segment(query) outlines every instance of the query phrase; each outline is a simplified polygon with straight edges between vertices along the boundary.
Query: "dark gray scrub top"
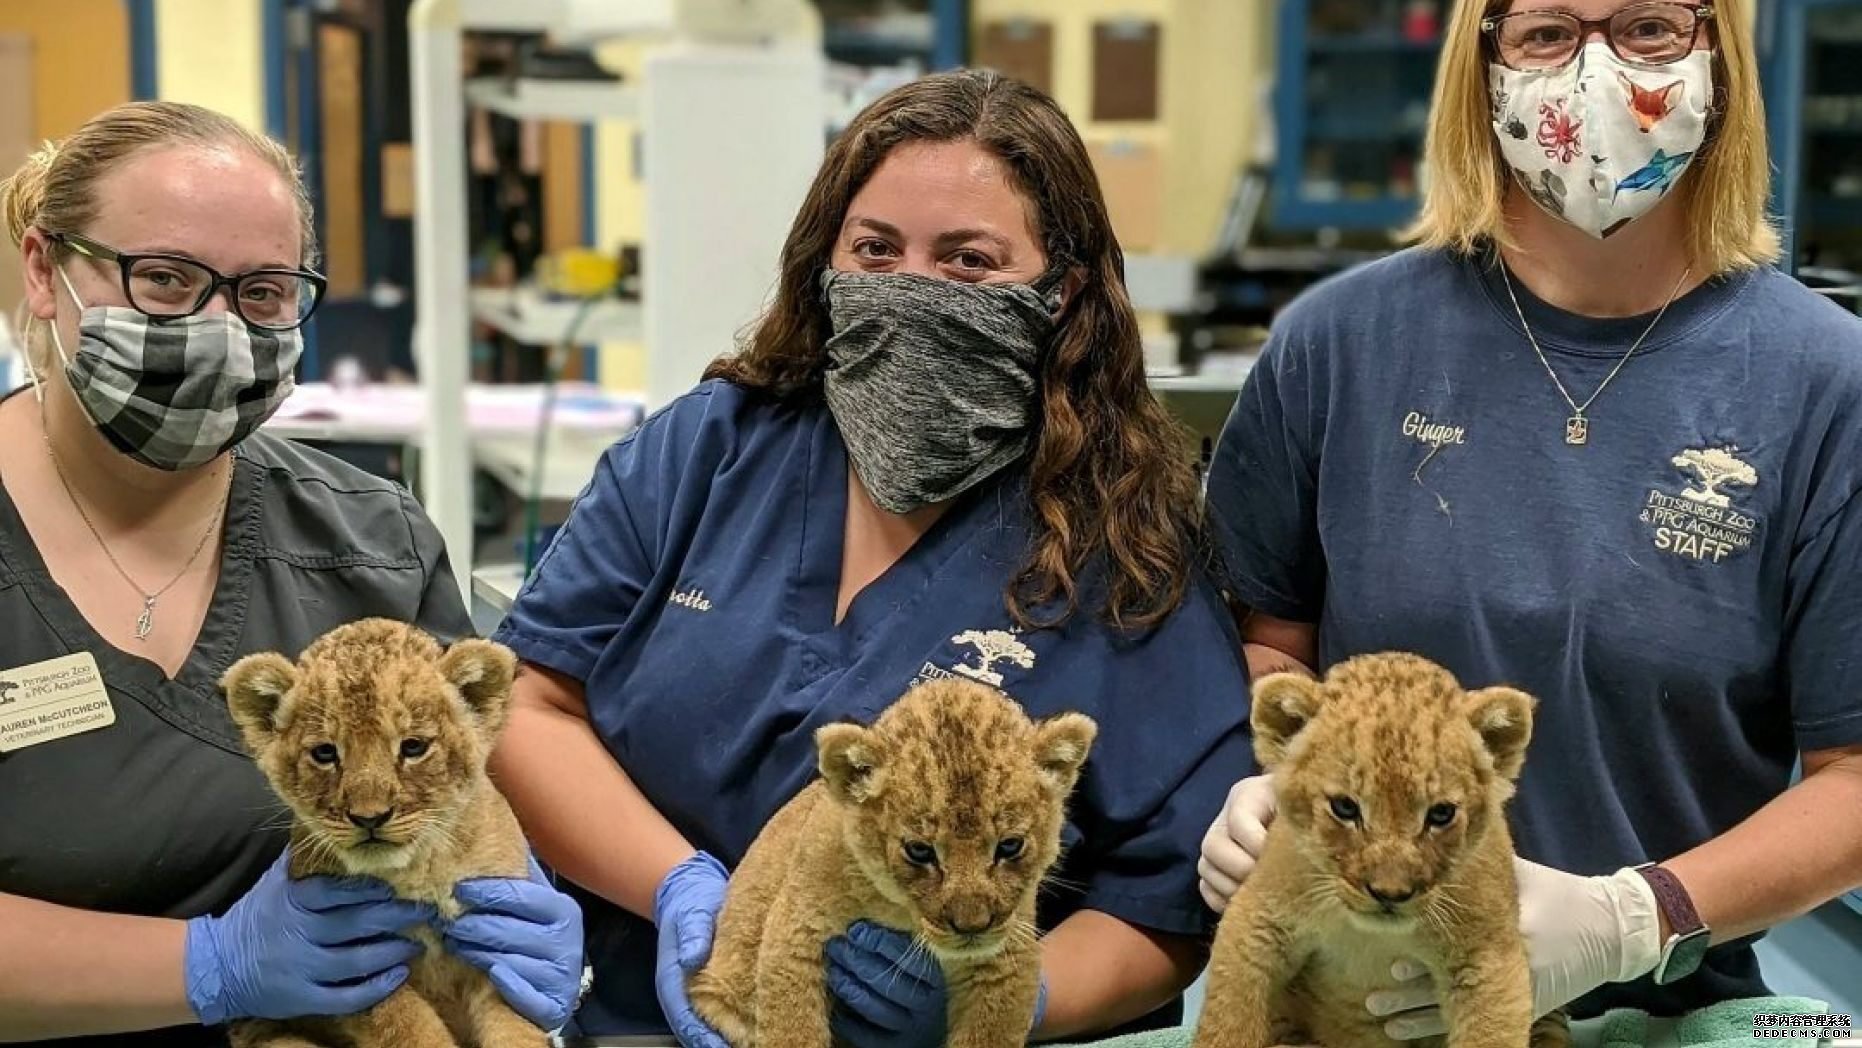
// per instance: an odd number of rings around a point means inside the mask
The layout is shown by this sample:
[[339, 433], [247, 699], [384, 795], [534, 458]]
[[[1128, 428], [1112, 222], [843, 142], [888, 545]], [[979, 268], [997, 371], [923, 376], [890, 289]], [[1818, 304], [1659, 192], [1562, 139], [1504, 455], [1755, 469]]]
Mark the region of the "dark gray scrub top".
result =
[[[404, 489], [312, 450], [260, 433], [238, 447], [226, 521], [220, 577], [194, 650], [174, 681], [152, 663], [108, 644], [89, 625], [46, 569], [5, 488], [0, 485], [0, 667], [12, 668], [85, 651], [94, 654], [117, 719], [108, 727], [0, 755], [0, 891], [87, 910], [177, 918], [223, 912], [252, 885], [285, 845], [285, 813], [242, 745], [216, 683], [233, 662], [249, 653], [280, 651], [294, 658], [315, 638], [334, 627], [371, 615], [412, 622], [447, 642], [472, 630], [438, 532]], [[190, 1027], [148, 1033], [44, 1042], [49, 1047], [174, 1048], [225, 1044], [221, 1031]], [[122, 614], [133, 617], [139, 604], [125, 587]]]

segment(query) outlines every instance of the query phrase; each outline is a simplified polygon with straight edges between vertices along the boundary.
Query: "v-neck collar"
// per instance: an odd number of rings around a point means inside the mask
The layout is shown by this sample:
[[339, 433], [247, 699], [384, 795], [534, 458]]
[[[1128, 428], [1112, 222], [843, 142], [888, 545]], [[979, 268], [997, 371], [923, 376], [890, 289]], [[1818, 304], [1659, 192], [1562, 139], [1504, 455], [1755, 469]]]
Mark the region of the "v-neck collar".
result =
[[844, 552], [850, 464], [843, 440], [830, 414], [824, 411], [811, 444], [801, 508], [801, 540], [796, 555], [791, 623], [796, 634], [832, 664], [839, 665], [860, 649], [869, 634], [898, 614], [908, 611], [954, 555], [1000, 520], [1002, 476], [990, 479], [959, 496], [917, 541], [855, 596], [841, 622], [835, 622]]
[[224, 525], [218, 579], [192, 648], [172, 680], [158, 664], [111, 644], [95, 629], [52, 576], [4, 484], [0, 482], [0, 553], [38, 613], [68, 651], [92, 653], [108, 686], [127, 692], [163, 719], [202, 740], [238, 754], [246, 752], [220, 696], [218, 682], [232, 662], [246, 620], [259, 535], [259, 492], [264, 479], [264, 468], [235, 447]]

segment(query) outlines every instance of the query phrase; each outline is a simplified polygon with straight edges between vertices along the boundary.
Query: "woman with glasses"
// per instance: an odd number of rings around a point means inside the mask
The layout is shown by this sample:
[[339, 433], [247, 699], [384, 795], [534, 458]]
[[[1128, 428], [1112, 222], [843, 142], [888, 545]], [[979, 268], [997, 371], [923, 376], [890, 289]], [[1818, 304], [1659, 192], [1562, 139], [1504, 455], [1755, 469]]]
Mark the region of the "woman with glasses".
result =
[[[371, 615], [410, 621], [448, 640], [472, 629], [436, 530], [402, 489], [257, 430], [291, 391], [302, 325], [322, 297], [308, 201], [291, 159], [278, 144], [197, 106], [139, 102], [103, 113], [0, 183], [0, 214], [25, 263], [25, 348], [34, 383], [0, 402], [0, 1042], [158, 1046], [222, 1045], [227, 1020], [357, 1012], [393, 992], [421, 948], [397, 933], [435, 916], [374, 882], [288, 881], [281, 858], [289, 820], [243, 747], [216, 684], [233, 661], [253, 651], [297, 652], [329, 628]], [[561, 1024], [582, 972], [579, 910], [542, 883], [469, 882], [445, 946], [488, 970], [510, 1003], [540, 1025]]]
[[[1239, 599], [1253, 609], [1243, 631], [1252, 670], [1321, 670], [1358, 653], [1411, 649], [1448, 665], [1468, 687], [1509, 682], [1538, 696], [1534, 737], [1512, 815], [1536, 1006], [1588, 1015], [1619, 1005], [1665, 1014], [1768, 992], [1750, 944], [1755, 935], [1862, 882], [1862, 690], [1862, 326], [1776, 269], [1781, 242], [1765, 213], [1770, 178], [1749, 1], [1458, 0], [1441, 64], [1427, 147], [1430, 176], [1414, 249], [1333, 280], [1287, 311], [1234, 410], [1210, 474], [1209, 497]], [[1221, 906], [1250, 869], [1275, 801], [1270, 779], [1242, 781], [1204, 843], [1204, 896]], [[1366, 1003], [1403, 1040], [1442, 1031], [1428, 979], [1395, 985]]]

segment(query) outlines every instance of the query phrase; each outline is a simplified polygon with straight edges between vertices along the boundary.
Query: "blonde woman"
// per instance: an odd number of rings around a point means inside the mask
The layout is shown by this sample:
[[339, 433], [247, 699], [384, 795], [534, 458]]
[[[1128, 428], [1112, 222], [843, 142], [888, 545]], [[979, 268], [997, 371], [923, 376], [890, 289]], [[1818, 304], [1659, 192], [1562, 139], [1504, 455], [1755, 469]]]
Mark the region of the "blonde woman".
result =
[[[1780, 240], [1764, 214], [1769, 174], [1748, 0], [1459, 0], [1454, 9], [1427, 142], [1431, 178], [1414, 248], [1316, 289], [1285, 315], [1233, 413], [1210, 476], [1210, 496], [1238, 596], [1254, 610], [1243, 632], [1252, 669], [1322, 669], [1356, 653], [1407, 648], [1446, 663], [1469, 685], [1512, 682], [1540, 697], [1532, 748], [1513, 810], [1536, 1005], [1591, 1014], [1616, 1005], [1667, 1013], [1766, 992], [1751, 938], [1862, 881], [1862, 585], [1862, 325], [1776, 270]], [[1241, 782], [1204, 843], [1203, 894], [1219, 907], [1246, 876], [1274, 807], [1271, 781]], [[1376, 994], [1366, 1005], [1402, 1040], [1443, 1028], [1425, 979]]]
[[[403, 619], [450, 638], [471, 629], [437, 532], [403, 489], [256, 429], [290, 392], [301, 328], [322, 295], [309, 203], [292, 160], [278, 144], [198, 106], [140, 102], [104, 112], [0, 182], [0, 215], [24, 262], [28, 357], [37, 381], [0, 399], [0, 922], [0, 1041], [141, 1048], [224, 1045], [226, 1020], [358, 1012], [399, 987], [421, 947], [396, 933], [434, 912], [394, 898], [380, 881], [288, 880], [281, 860], [288, 820], [240, 742], [216, 683], [235, 659], [258, 650], [296, 653], [326, 629], [369, 615]], [[581, 924], [576, 904], [541, 882], [490, 879], [460, 886], [464, 915], [447, 925], [446, 948], [486, 969], [509, 1003], [541, 1025], [564, 1021], [581, 977]]]

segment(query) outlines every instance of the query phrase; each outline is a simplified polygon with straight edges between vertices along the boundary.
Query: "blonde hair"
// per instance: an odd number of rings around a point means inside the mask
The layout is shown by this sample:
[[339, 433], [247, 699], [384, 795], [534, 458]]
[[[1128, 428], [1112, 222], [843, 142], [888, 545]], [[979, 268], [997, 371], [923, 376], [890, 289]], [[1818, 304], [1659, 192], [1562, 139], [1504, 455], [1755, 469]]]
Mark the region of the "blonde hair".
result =
[[13, 245], [19, 247], [27, 231], [35, 226], [48, 232], [77, 233], [96, 219], [96, 184], [120, 165], [146, 150], [186, 144], [240, 147], [267, 164], [283, 178], [293, 193], [301, 225], [302, 267], [313, 268], [318, 261], [311, 200], [295, 163], [283, 145], [213, 110], [182, 103], [150, 101], [123, 104], [97, 115], [60, 142], [48, 142], [30, 156], [15, 173], [0, 182], [0, 216]]
[[[1767, 213], [1771, 173], [1763, 105], [1754, 44], [1750, 0], [1713, 0], [1715, 15], [1709, 31], [1716, 35], [1715, 96], [1706, 143], [1678, 189], [1687, 212], [1689, 254], [1697, 270], [1716, 274], [1776, 263], [1782, 254], [1781, 238]], [[1512, 178], [1492, 129], [1488, 63], [1481, 21], [1508, 8], [1510, 0], [1456, 0], [1435, 87], [1425, 152], [1429, 174], [1420, 218], [1405, 235], [1427, 247], [1471, 255], [1491, 243], [1510, 244], [1504, 221], [1504, 197]]]

